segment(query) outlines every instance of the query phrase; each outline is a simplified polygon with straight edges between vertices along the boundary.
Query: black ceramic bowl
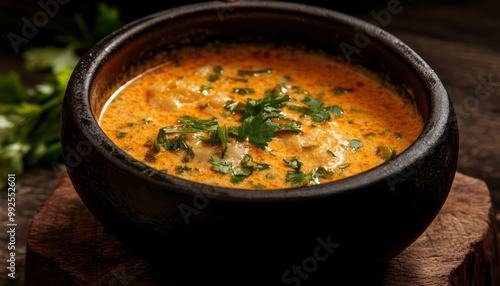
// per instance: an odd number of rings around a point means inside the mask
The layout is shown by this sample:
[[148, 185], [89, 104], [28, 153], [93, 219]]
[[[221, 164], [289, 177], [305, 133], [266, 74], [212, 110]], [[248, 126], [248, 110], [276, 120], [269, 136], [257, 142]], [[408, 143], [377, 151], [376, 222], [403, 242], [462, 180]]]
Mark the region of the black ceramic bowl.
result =
[[[201, 273], [215, 277], [239, 277], [246, 281], [251, 277], [275, 282], [266, 285], [295, 284], [313, 280], [318, 269], [331, 276], [340, 275], [336, 266], [362, 262], [386, 262], [410, 245], [431, 223], [446, 199], [456, 171], [458, 143], [457, 125], [447, 92], [434, 72], [416, 53], [398, 39], [377, 27], [349, 16], [320, 8], [281, 2], [249, 2], [225, 3], [218, 1], [170, 9], [144, 18], [127, 25], [102, 40], [83, 57], [77, 66], [68, 85], [63, 108], [62, 141], [65, 161], [73, 184], [85, 205], [107, 230], [139, 254], [164, 263], [167, 275], [190, 272], [190, 277], [200, 277]], [[222, 188], [184, 180], [155, 170], [130, 157], [107, 138], [96, 121], [98, 111], [112, 88], [142, 71], [158, 52], [185, 45], [199, 45], [214, 40], [296, 42], [312, 47], [318, 47], [346, 61], [367, 67], [403, 92], [413, 90], [413, 99], [425, 121], [424, 131], [409, 148], [385, 164], [355, 176], [335, 182], [296, 189], [264, 191]]]

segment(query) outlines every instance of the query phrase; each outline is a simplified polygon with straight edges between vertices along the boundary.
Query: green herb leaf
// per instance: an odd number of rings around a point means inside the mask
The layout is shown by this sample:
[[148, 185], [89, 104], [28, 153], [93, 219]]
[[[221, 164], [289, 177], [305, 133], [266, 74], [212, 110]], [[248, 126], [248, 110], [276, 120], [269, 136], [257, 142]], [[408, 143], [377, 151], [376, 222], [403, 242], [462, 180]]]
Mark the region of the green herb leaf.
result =
[[376, 155], [380, 157], [382, 160], [386, 161], [391, 159], [395, 157], [396, 155], [396, 150], [385, 146], [380, 146], [378, 147], [377, 148]]
[[183, 124], [180, 126], [168, 127], [164, 127], [160, 130], [166, 134], [169, 133], [194, 133], [201, 132], [216, 131], [218, 126], [217, 119], [201, 120], [193, 117], [187, 116], [182, 116], [178, 121]]
[[340, 165], [339, 168], [340, 170], [344, 170], [345, 169], [351, 165], [350, 163], [344, 163]]
[[243, 95], [250, 94], [254, 94], [255, 92], [253, 88], [233, 88], [233, 92]]
[[377, 135], [373, 132], [370, 132], [362, 135], [364, 138], [370, 137], [373, 137]]
[[343, 116], [344, 112], [342, 108], [341, 107], [337, 105], [335, 105], [325, 108], [333, 115], [339, 117]]
[[327, 170], [323, 167], [319, 167], [313, 170], [307, 174], [297, 170], [292, 171], [288, 171], [286, 177], [286, 182], [292, 183], [292, 187], [299, 187], [308, 185], [312, 185], [319, 184], [320, 179], [330, 178], [333, 174], [333, 172]]
[[290, 105], [288, 108], [291, 110], [299, 112], [305, 115], [307, 115], [311, 117], [312, 121], [318, 123], [322, 123], [330, 119], [330, 115], [329, 115], [328, 111], [322, 108], [311, 108], [298, 106], [294, 105]]
[[177, 175], [182, 174], [186, 172], [186, 171], [190, 171], [193, 169], [187, 166], [183, 165], [181, 166], [175, 166], [175, 170]]
[[232, 171], [232, 176], [230, 181], [234, 184], [236, 184], [241, 183], [241, 182], [252, 174], [253, 170], [252, 168], [233, 168]]
[[320, 100], [318, 100], [313, 97], [309, 95], [308, 94], [301, 102], [305, 103], [307, 105], [311, 108], [319, 108], [323, 106], [323, 102]]
[[200, 90], [201, 92], [211, 90], [213, 89], [213, 87], [205, 85], [201, 85], [200, 88]]
[[212, 165], [211, 169], [215, 171], [223, 174], [227, 174], [231, 169], [232, 168], [231, 164], [227, 163], [227, 162], [222, 160], [218, 155], [212, 155], [209, 162], [212, 164]]
[[0, 77], [0, 103], [5, 104], [14, 103], [18, 103], [24, 100], [24, 94], [25, 92], [21, 84], [21, 82], [17, 73], [12, 72], [8, 74]]
[[244, 120], [242, 124], [237, 131], [238, 136], [237, 141], [242, 142], [248, 138], [250, 143], [259, 148], [264, 150], [267, 145], [267, 142], [270, 142], [276, 135], [276, 131], [279, 130], [279, 125], [275, 123], [268, 120], [265, 120], [263, 116], [253, 116]]
[[97, 8], [98, 10], [95, 18], [95, 22], [94, 33], [97, 39], [99, 39], [107, 35], [113, 31], [121, 27], [122, 23], [120, 19], [120, 15], [119, 10], [115, 7], [109, 6], [105, 3], [97, 3]]
[[212, 82], [217, 82], [215, 81], [219, 80], [219, 76], [218, 74], [215, 74], [207, 76], [207, 81]]
[[282, 96], [276, 96], [268, 97], [257, 99], [248, 99], [246, 105], [242, 105], [237, 108], [243, 111], [242, 121], [249, 117], [255, 116], [262, 115], [264, 119], [273, 118], [282, 118], [284, 117], [278, 109], [285, 106], [290, 99], [288, 95]]
[[270, 68], [266, 69], [258, 70], [238, 70], [237, 72], [238, 76], [259, 76], [261, 75], [268, 74], [272, 73], [272, 69]]
[[299, 170], [300, 170], [303, 164], [298, 158], [293, 158], [295, 159], [283, 159], [283, 160], [285, 163], [286, 164], [293, 169], [298, 171]]
[[29, 70], [42, 70], [51, 69], [54, 74], [61, 72], [66, 66], [73, 67], [77, 64], [79, 58], [76, 54], [74, 47], [70, 46], [62, 48], [51, 46], [47, 47], [40, 47], [32, 48], [28, 50], [23, 54], [25, 67]]
[[299, 133], [303, 132], [302, 131], [302, 126], [300, 122], [296, 121], [291, 121], [291, 122], [279, 124], [279, 131], [289, 131]]
[[349, 144], [351, 148], [352, 151], [355, 152], [360, 148], [363, 146], [362, 142], [356, 139], [351, 139], [350, 141], [349, 139]]
[[348, 92], [352, 92], [354, 90], [351, 88], [347, 88], [338, 86], [334, 88], [334, 94], [337, 95], [341, 95]]

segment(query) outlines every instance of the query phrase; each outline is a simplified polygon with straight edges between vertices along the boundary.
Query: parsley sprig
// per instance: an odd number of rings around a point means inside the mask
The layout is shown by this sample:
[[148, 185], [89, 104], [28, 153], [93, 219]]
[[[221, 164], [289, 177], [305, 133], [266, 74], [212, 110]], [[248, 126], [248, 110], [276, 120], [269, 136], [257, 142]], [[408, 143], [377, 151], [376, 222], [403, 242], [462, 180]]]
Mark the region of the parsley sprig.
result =
[[311, 117], [312, 121], [315, 123], [323, 123], [331, 119], [330, 114], [339, 117], [343, 116], [344, 112], [340, 106], [336, 105], [326, 107], [322, 106], [325, 104], [322, 101], [315, 98], [308, 94], [301, 102], [307, 106], [290, 105], [288, 108], [290, 109]]
[[239, 167], [234, 167], [229, 163], [222, 159], [217, 155], [212, 155], [210, 162], [212, 165], [211, 169], [215, 171], [220, 173], [225, 174], [231, 173], [231, 181], [234, 185], [240, 183], [251, 175], [255, 171], [260, 171], [269, 169], [271, 167], [267, 164], [263, 164], [254, 162], [252, 157], [246, 153], [241, 161]]
[[322, 166], [312, 170], [308, 173], [305, 173], [300, 170], [302, 166], [302, 162], [297, 158], [291, 159], [284, 159], [285, 164], [292, 168], [293, 170], [287, 172], [286, 177], [286, 182], [292, 183], [292, 187], [299, 187], [303, 186], [319, 184], [320, 183], [320, 179], [324, 179], [329, 178], [333, 176], [333, 172], [328, 170]]

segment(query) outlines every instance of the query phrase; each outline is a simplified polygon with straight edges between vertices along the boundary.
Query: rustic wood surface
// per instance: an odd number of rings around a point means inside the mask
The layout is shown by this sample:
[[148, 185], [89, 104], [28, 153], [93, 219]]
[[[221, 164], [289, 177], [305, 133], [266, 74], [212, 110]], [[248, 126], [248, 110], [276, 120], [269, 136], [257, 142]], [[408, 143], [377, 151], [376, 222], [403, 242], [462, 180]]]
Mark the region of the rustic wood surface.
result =
[[[421, 55], [435, 70], [447, 89], [456, 108], [460, 134], [460, 153], [458, 171], [485, 181], [489, 187], [496, 213], [500, 213], [500, 111], [500, 26], [500, 1], [492, 0], [463, 0], [459, 1], [431, 0], [408, 1], [400, 0], [401, 5], [404, 9], [397, 15], [393, 14], [388, 24], [384, 28], [399, 37]], [[86, 15], [93, 15], [92, 0], [83, 2], [71, 1], [61, 6], [58, 14], [51, 18], [48, 25], [40, 29], [39, 33], [26, 44], [18, 55], [14, 53], [5, 35], [10, 32], [20, 32], [22, 24], [21, 17], [30, 17], [40, 9], [36, 1], [27, 0], [7, 1], [0, 0], [0, 34], [4, 35], [0, 40], [0, 75], [13, 70], [20, 72], [23, 82], [29, 86], [43, 80], [43, 75], [23, 70], [21, 53], [31, 47], [43, 45], [50, 37], [51, 28], [59, 24], [71, 23], [75, 11], [82, 11]], [[24, 260], [26, 236], [28, 223], [44, 200], [49, 196], [58, 180], [58, 171], [49, 169], [37, 168], [18, 178], [18, 204], [16, 212], [18, 221], [17, 244], [17, 279], [7, 278], [6, 268], [0, 263], [0, 285], [24, 285]], [[342, 1], [312, 0], [307, 3], [321, 5], [353, 15], [368, 21], [374, 21], [373, 14], [387, 8], [389, 0], [367, 1]], [[126, 22], [156, 11], [177, 5], [179, 1], [143, 1], [133, 0], [126, 2], [110, 0], [109, 3], [119, 6]], [[0, 194], [0, 219], [3, 227], [0, 232], [0, 261], [5, 261], [7, 254], [4, 244], [7, 238], [5, 230], [6, 196]], [[482, 97], [476, 92], [482, 85], [480, 77], [486, 78], [491, 77], [490, 94]], [[500, 227], [498, 218], [496, 227]], [[454, 285], [466, 285], [458, 282]]]
[[[147, 261], [130, 253], [127, 248], [108, 233], [92, 216], [85, 207], [73, 188], [68, 176], [64, 174], [58, 186], [33, 219], [29, 229], [27, 241], [26, 286], [78, 285], [181, 285], [154, 271], [152, 265]], [[490, 285], [494, 276], [498, 275], [498, 253], [493, 211], [489, 191], [485, 183], [477, 179], [457, 173], [454, 183], [449, 196], [442, 210], [431, 225], [419, 239], [386, 266], [381, 281], [373, 281], [373, 285]], [[350, 285], [348, 280], [345, 285]]]

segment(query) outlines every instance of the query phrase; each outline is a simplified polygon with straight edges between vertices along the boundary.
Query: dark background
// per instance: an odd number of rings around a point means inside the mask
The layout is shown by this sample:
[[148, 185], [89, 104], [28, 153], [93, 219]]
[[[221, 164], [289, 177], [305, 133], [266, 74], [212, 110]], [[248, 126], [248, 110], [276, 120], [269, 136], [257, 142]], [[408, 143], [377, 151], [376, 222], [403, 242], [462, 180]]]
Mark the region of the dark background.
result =
[[[399, 0], [400, 4], [403, 8], [402, 12], [392, 17], [385, 29], [400, 38], [417, 52], [436, 72], [443, 82], [456, 108], [460, 134], [459, 172], [484, 180], [489, 186], [496, 212], [500, 214], [500, 118], [500, 1], [489, 0], [477, 1], [464, 0], [458, 1]], [[13, 70], [20, 72], [24, 85], [32, 85], [44, 79], [45, 74], [38, 72], [29, 72], [23, 69], [21, 53], [31, 47], [42, 46], [52, 42], [54, 31], [60, 28], [75, 29], [73, 15], [78, 12], [91, 20], [95, 12], [96, 1], [79, 1], [73, 0], [64, 5], [60, 4], [60, 10], [28, 43], [20, 45], [20, 53], [15, 53], [6, 36], [10, 31], [21, 35], [22, 17], [31, 18], [35, 12], [40, 11], [37, 1], [18, 0], [14, 1], [0, 0], [0, 75]], [[20, 204], [18, 212], [19, 219], [23, 222], [24, 232], [18, 232], [19, 242], [25, 234], [29, 220], [43, 201], [50, 193], [57, 182], [57, 172], [49, 168], [37, 168], [29, 171], [19, 179], [21, 186], [19, 193]], [[124, 24], [146, 15], [172, 7], [200, 1], [148, 1], [144, 0], [120, 1], [103, 1], [119, 8]], [[389, 0], [365, 1], [337, 1], [315, 0], [306, 3], [325, 7], [352, 15], [368, 21], [373, 21], [375, 13], [387, 8]], [[480, 98], [477, 93], [482, 84], [480, 77], [490, 79], [490, 95]], [[6, 198], [0, 195], [0, 221], [5, 222], [3, 218]], [[14, 281], [8, 280], [9, 285], [22, 285], [22, 277]], [[6, 276], [3, 265], [0, 269], [0, 285]], [[4, 261], [4, 249], [0, 249], [0, 260]], [[0, 233], [0, 240], [4, 241], [5, 235], [3, 229]], [[20, 269], [25, 261], [19, 261]]]

